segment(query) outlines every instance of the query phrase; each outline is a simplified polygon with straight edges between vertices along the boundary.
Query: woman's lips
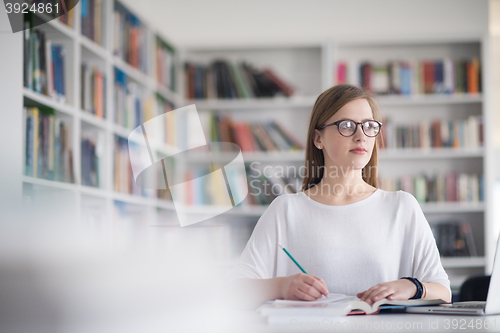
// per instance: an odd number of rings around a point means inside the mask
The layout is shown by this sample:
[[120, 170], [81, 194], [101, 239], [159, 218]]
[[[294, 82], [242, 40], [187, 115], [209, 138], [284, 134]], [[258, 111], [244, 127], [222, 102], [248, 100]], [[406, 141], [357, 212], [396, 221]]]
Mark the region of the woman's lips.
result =
[[350, 152], [361, 155], [365, 154], [367, 152], [365, 148], [353, 148], [355, 149], [351, 149]]

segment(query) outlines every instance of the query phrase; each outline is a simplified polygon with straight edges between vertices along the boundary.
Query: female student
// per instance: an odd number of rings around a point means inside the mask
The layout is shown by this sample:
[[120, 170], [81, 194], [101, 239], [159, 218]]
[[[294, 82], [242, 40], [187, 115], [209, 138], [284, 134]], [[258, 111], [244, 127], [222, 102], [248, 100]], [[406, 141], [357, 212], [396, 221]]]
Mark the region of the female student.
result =
[[[315, 300], [330, 292], [356, 296], [370, 304], [383, 298], [402, 300], [413, 298], [440, 298], [449, 302], [451, 298], [449, 279], [441, 264], [437, 247], [430, 228], [417, 201], [412, 195], [402, 191], [388, 192], [377, 188], [377, 156], [379, 135], [381, 130], [380, 116], [373, 97], [361, 88], [346, 84], [335, 86], [325, 91], [317, 98], [311, 114], [306, 147], [305, 173], [301, 192], [294, 194], [284, 194], [276, 198], [260, 218], [242, 254], [233, 271], [233, 286], [236, 290], [249, 292], [254, 301], [258, 303], [273, 299]], [[309, 274], [303, 274], [277, 244], [284, 246]]]

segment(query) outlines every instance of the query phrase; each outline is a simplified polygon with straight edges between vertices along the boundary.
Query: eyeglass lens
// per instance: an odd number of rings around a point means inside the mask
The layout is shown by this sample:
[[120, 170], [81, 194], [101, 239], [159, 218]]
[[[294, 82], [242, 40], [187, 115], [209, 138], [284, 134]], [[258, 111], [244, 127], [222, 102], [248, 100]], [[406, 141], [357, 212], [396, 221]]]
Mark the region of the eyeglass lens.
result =
[[[355, 132], [357, 128], [357, 123], [351, 120], [344, 120], [338, 124], [338, 129], [341, 135], [346, 136], [352, 136]], [[379, 122], [374, 121], [364, 121], [361, 126], [363, 131], [366, 136], [372, 137], [377, 136], [380, 130]]]

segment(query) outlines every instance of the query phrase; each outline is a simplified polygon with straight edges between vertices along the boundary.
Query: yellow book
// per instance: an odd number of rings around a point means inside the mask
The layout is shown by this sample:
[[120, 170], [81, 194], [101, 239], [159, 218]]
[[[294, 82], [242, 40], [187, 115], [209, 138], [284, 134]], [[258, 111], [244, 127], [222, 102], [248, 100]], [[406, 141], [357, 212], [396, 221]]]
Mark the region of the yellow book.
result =
[[166, 121], [165, 127], [166, 129], [166, 143], [168, 146], [175, 147], [176, 143], [176, 130], [175, 132], [176, 127], [176, 123], [175, 112], [167, 112], [165, 117]]

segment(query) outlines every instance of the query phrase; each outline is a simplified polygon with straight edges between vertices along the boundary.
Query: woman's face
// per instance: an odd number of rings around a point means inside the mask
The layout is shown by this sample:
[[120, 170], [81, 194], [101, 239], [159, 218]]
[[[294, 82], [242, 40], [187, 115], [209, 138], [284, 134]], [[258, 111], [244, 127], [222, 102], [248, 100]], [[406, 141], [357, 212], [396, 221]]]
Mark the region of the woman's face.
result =
[[[333, 166], [337, 166], [343, 173], [354, 170], [360, 170], [366, 166], [370, 159], [372, 154], [375, 142], [375, 137], [367, 137], [363, 132], [361, 127], [358, 123], [356, 132], [351, 137], [345, 137], [340, 134], [337, 125], [329, 126], [321, 130], [316, 130], [315, 141], [315, 146], [320, 145], [324, 155], [326, 167]], [[330, 124], [339, 120], [349, 119], [359, 123], [368, 120], [373, 120], [373, 114], [367, 99], [357, 99], [348, 103], [338, 110], [333, 116], [329, 118], [326, 124]]]

